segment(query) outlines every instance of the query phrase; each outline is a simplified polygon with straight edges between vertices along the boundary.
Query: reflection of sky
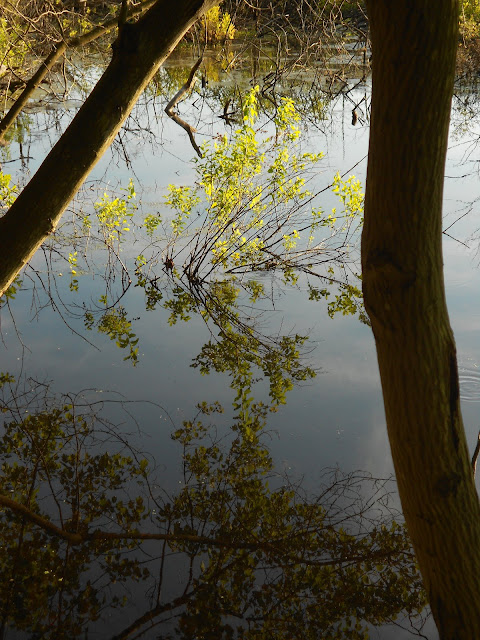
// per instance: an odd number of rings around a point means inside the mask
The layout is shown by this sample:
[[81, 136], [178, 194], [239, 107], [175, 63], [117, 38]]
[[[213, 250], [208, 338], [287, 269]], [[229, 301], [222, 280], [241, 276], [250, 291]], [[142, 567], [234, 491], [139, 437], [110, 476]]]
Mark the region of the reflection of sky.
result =
[[[328, 318], [324, 304], [306, 301], [306, 295], [295, 292], [281, 296], [276, 305], [276, 317], [284, 313], [283, 326], [301, 333], [312, 328], [311, 340], [317, 346], [309, 358], [321, 371], [317, 378], [290, 394], [288, 405], [273, 416], [272, 425], [283, 435], [277, 446], [283, 458], [283, 443], [293, 466], [302, 472], [334, 463], [346, 468], [365, 467], [379, 475], [391, 470], [373, 341], [370, 330], [352, 318]], [[63, 389], [92, 386], [120, 391], [130, 396], [138, 389], [142, 398], [168, 398], [171, 407], [181, 407], [188, 413], [196, 402], [207, 397], [228, 403], [231, 394], [226, 383], [214, 375], [203, 377], [189, 367], [190, 360], [206, 338], [201, 322], [193, 321], [170, 328], [165, 313], [142, 313], [135, 329], [141, 337], [140, 348], [141, 362], [135, 370], [125, 363], [114, 344], [95, 335], [86, 335], [102, 348], [98, 352], [68, 330], [57, 316], [43, 312], [39, 320], [28, 326], [22, 320], [19, 327], [26, 345], [33, 352], [25, 355], [25, 370], [32, 368], [45, 377], [56, 378], [60, 371]], [[159, 136], [160, 144], [134, 137], [126, 147], [131, 166], [126, 169], [118, 148], [106, 154], [94, 171], [93, 176], [113, 185], [135, 176], [138, 193], [144, 193], [144, 214], [161, 206], [161, 195], [168, 183], [192, 183], [194, 176], [189, 160], [194, 153], [183, 131], [173, 123], [158, 116], [163, 110], [157, 105], [155, 116], [141, 103], [128, 126], [143, 123]], [[468, 248], [446, 237], [444, 245], [446, 285], [452, 324], [456, 335], [460, 368], [468, 382], [469, 402], [465, 403], [465, 420], [470, 442], [475, 440], [477, 403], [470, 401], [475, 394], [475, 373], [480, 361], [477, 333], [480, 319], [479, 280], [475, 242], [470, 241]], [[306, 132], [309, 146], [316, 151], [325, 150], [327, 155], [321, 166], [321, 185], [327, 184], [336, 171], [354, 173], [364, 182], [366, 165], [365, 160], [349, 172], [367, 153], [368, 127], [351, 125], [351, 110], [338, 103], [333, 118], [321, 132], [311, 127]], [[448, 179], [446, 184], [445, 227], [454, 222], [459, 202], [475, 200], [478, 178], [476, 174], [461, 180]], [[473, 211], [448, 231], [462, 242], [473, 234], [480, 222], [474, 206]], [[463, 175], [459, 162], [465, 159], [465, 151], [457, 138], [453, 144], [446, 175]], [[13, 366], [18, 356], [10, 320], [6, 316], [2, 322], [9, 348], [3, 363]], [[32, 168], [52, 143], [55, 134], [50, 134], [30, 148]], [[199, 142], [218, 133], [222, 129], [221, 121], [215, 119], [201, 127]], [[197, 106], [189, 107], [180, 105], [182, 115], [198, 119]], [[322, 203], [326, 209], [337, 204], [327, 192]], [[20, 304], [15, 304], [16, 319], [23, 316]], [[13, 172], [19, 163], [11, 163], [6, 168]], [[351, 97], [358, 101], [363, 95], [358, 92]], [[25, 316], [32, 316], [25, 301]], [[8, 151], [15, 158], [15, 144]]]
[[[17, 373], [21, 362], [25, 373], [40, 379], [53, 379], [59, 391], [76, 391], [84, 388], [119, 392], [127, 398], [158, 402], [164, 408], [138, 407], [137, 419], [148, 434], [148, 450], [169, 464], [176, 451], [169, 438], [170, 426], [165, 417], [167, 412], [176, 423], [193, 416], [197, 401], [218, 401], [228, 407], [233, 396], [226, 380], [215, 374], [203, 377], [188, 365], [209, 337], [202, 322], [196, 319], [170, 328], [165, 311], [145, 312], [142, 308], [142, 297], [138, 291], [130, 296], [131, 314], [141, 316], [134, 329], [140, 337], [140, 362], [136, 370], [122, 360], [124, 354], [111, 342], [91, 331], [84, 334], [101, 349], [97, 351], [67, 328], [59, 316], [46, 310], [32, 323], [27, 322], [33, 315], [29, 299], [21, 297], [14, 304], [16, 326], [26, 347], [23, 355], [13, 324], [6, 313], [2, 311], [2, 326], [5, 342], [2, 358], [2, 370]], [[309, 302], [304, 292], [298, 290], [281, 296], [276, 303], [274, 320], [287, 330], [303, 334], [310, 330], [311, 342], [315, 347], [308, 357], [310, 365], [320, 369], [317, 377], [290, 393], [287, 405], [271, 416], [269, 428], [278, 431], [279, 439], [272, 438], [273, 455], [289, 472], [304, 477], [307, 485], [314, 489], [322, 466], [338, 466], [344, 470], [363, 469], [381, 477], [392, 473], [373, 338], [368, 327], [349, 317], [328, 318], [325, 303]], [[470, 214], [451, 227], [449, 233], [469, 247], [446, 237], [444, 243], [445, 278], [451, 321], [456, 336], [462, 388], [464, 420], [470, 447], [474, 447], [479, 426], [478, 411], [480, 396], [480, 299], [479, 242], [471, 239], [480, 226], [477, 202]], [[191, 183], [194, 176], [189, 160], [194, 154], [186, 136], [174, 123], [149, 115], [149, 126], [160, 133], [160, 144], [134, 139], [128, 147], [129, 169], [121, 163], [119, 149], [107, 154], [94, 171], [94, 176], [112, 184], [125, 183], [134, 175], [140, 193], [144, 192], [146, 201], [155, 208], [168, 183]], [[351, 126], [351, 113], [348, 109], [342, 114], [340, 106], [333, 123], [323, 134], [313, 129], [307, 131], [308, 143], [315, 151], [324, 150], [329, 154], [322, 166], [322, 180], [325, 185], [336, 171], [354, 173], [364, 182], [366, 165], [364, 161], [352, 171], [348, 171], [367, 153], [368, 127]], [[478, 175], [474, 172], [466, 178], [448, 179], [446, 183], [445, 227], [451, 225], [463, 211], [464, 203], [473, 201], [479, 196]], [[466, 153], [457, 137], [449, 155], [446, 173], [451, 176], [464, 175], [462, 160]], [[30, 148], [32, 170], [51, 143], [46, 136]], [[212, 125], [201, 130], [213, 136], [222, 128], [215, 119]], [[20, 163], [12, 162], [3, 168], [14, 174]], [[325, 207], [334, 206], [333, 196], [325, 196]], [[396, 630], [390, 637], [386, 631], [382, 638], [402, 638]], [[15, 159], [18, 150], [13, 144], [8, 152]], [[477, 162], [470, 154], [469, 163]], [[74, 327], [83, 333], [81, 324]]]

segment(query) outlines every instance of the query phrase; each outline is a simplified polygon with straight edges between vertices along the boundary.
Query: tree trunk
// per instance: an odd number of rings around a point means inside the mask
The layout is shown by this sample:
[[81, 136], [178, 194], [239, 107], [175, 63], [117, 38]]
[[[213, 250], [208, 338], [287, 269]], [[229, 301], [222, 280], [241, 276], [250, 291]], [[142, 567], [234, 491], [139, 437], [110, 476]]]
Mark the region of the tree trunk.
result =
[[174, 8], [169, 0], [158, 0], [150, 10], [135, 23], [125, 23], [113, 48], [113, 56], [110, 64], [90, 95], [66, 131], [49, 154], [35, 175], [0, 222], [0, 296], [2, 294], [45, 239], [54, 229], [65, 209], [78, 190], [90, 171], [111, 143], [142, 92], [155, 73], [196, 19], [219, 1], [217, 0], [178, 0]]
[[362, 250], [364, 300], [375, 336], [390, 444], [404, 513], [441, 639], [470, 640], [480, 638], [480, 509], [473, 478], [460, 411], [456, 350], [445, 301], [441, 242], [443, 182], [457, 42], [458, 10], [457, 0], [367, 0], [372, 42], [373, 86], [370, 143]]

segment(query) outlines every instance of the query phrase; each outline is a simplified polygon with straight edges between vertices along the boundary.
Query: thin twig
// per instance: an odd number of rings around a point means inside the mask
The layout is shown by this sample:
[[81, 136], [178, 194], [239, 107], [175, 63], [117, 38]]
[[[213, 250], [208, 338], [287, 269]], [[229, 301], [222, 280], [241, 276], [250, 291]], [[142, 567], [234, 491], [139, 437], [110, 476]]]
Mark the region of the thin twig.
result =
[[476, 447], [472, 457], [471, 463], [472, 467], [473, 475], [475, 477], [477, 461], [480, 451], [480, 430], [479, 432]]

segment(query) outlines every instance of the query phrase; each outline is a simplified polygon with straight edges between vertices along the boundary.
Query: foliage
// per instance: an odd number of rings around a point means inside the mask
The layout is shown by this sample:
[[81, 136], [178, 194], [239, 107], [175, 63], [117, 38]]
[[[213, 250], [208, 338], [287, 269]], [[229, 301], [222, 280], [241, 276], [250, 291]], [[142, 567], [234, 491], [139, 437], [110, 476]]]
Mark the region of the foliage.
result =
[[[338, 313], [345, 315], [357, 315], [359, 319], [362, 323], [370, 326], [370, 321], [366, 313], [363, 302], [363, 294], [360, 288], [347, 282], [338, 284], [338, 292], [335, 296], [334, 300], [329, 300], [327, 308], [328, 314], [331, 319]], [[316, 301], [329, 298], [331, 294], [330, 290], [326, 288], [320, 289], [309, 284], [308, 286], [309, 300]]]
[[8, 20], [2, 15], [0, 10], [0, 78], [6, 71], [8, 67], [21, 67], [28, 52], [28, 48], [25, 42], [17, 37], [16, 32], [18, 28], [18, 18], [13, 20], [11, 15]]
[[157, 213], [157, 215], [153, 214], [149, 214], [149, 215], [145, 217], [143, 225], [148, 235], [152, 236], [162, 221], [161, 217]]
[[[133, 181], [118, 195], [107, 192], [94, 204], [95, 216], [84, 214], [79, 229], [75, 222], [70, 232], [56, 231], [55, 242], [71, 243], [64, 255], [70, 275], [69, 289], [78, 294], [82, 275], [89, 274], [106, 284], [99, 307], [84, 301], [82, 316], [87, 329], [95, 329], [127, 351], [124, 359], [136, 364], [138, 360], [138, 340], [133, 322], [120, 302], [135, 277], [137, 286], [144, 288], [146, 310], [153, 310], [161, 303], [170, 313], [169, 322], [187, 321], [196, 313], [209, 325], [215, 325], [211, 339], [193, 363], [203, 372], [228, 370], [236, 395], [260, 374], [267, 378], [273, 407], [283, 403], [287, 392], [295, 382], [311, 378], [315, 372], [300, 363], [300, 354], [304, 351], [305, 335], [267, 337], [255, 327], [255, 318], [264, 312], [260, 305], [267, 299], [262, 272], [280, 273], [285, 284], [295, 284], [300, 271], [322, 279], [328, 289], [335, 280], [325, 267], [333, 262], [343, 260], [356, 224], [361, 224], [362, 193], [360, 185], [352, 175], [345, 180], [336, 174], [330, 187], [341, 205], [326, 215], [307, 185], [310, 170], [317, 171], [322, 154], [300, 153], [299, 115], [292, 100], [284, 98], [280, 101], [270, 130], [260, 126], [258, 88], [254, 88], [243, 99], [243, 122], [230, 139], [222, 136], [211, 145], [204, 145], [205, 155], [196, 165], [197, 181], [194, 187], [170, 185], [166, 203], [174, 212], [169, 237], [162, 236], [167, 226], [159, 212], [138, 218]], [[134, 275], [130, 273], [127, 259], [120, 257], [120, 245], [138, 231], [143, 233], [142, 242], [146, 242], [136, 259]], [[346, 285], [334, 309], [361, 314], [361, 300], [354, 300], [359, 290]], [[105, 272], [93, 271], [87, 252], [101, 243], [106, 253]], [[285, 376], [278, 373], [288, 360], [291, 371]], [[167, 278], [160, 279], [158, 255]], [[76, 302], [72, 306], [77, 317], [80, 305]], [[117, 294], [114, 290], [115, 280], [121, 283]], [[174, 265], [184, 258], [181, 270]], [[281, 355], [284, 347], [287, 359]]]
[[[0, 169], [0, 212], [6, 211], [14, 202], [18, 194], [18, 187], [11, 182], [11, 175], [4, 173]], [[22, 279], [18, 274], [17, 276], [9, 287], [8, 287], [3, 296], [0, 297], [0, 308], [9, 300], [13, 300], [18, 292], [22, 285]]]
[[77, 264], [77, 257], [78, 253], [77, 251], [69, 252], [68, 261], [70, 269], [71, 279], [69, 287], [71, 291], [78, 291], [78, 287], [77, 270], [76, 272]]
[[[68, 247], [65, 257], [71, 277], [69, 287], [72, 292], [79, 293], [80, 275], [90, 274], [105, 285], [100, 307], [84, 302], [82, 316], [87, 329], [95, 328], [128, 352], [124, 359], [136, 364], [138, 360], [138, 341], [133, 323], [120, 303], [134, 279], [144, 291], [146, 309], [152, 311], [160, 304], [170, 312], [169, 324], [199, 315], [216, 335], [193, 362], [203, 372], [229, 370], [237, 395], [240, 378], [245, 388], [247, 377], [253, 381], [260, 371], [268, 378], [273, 405], [282, 404], [292, 383], [312, 377], [315, 372], [299, 363], [306, 337], [302, 336], [267, 336], [256, 328], [256, 319], [265, 312], [261, 306], [267, 299], [264, 275], [280, 273], [285, 284], [296, 284], [299, 271], [323, 280], [327, 292], [333, 285], [342, 287], [341, 297], [329, 304], [329, 312], [356, 313], [363, 317], [359, 289], [333, 275], [331, 264], [337, 262], [342, 265], [353, 241], [355, 226], [361, 224], [363, 195], [359, 182], [352, 175], [345, 179], [335, 174], [330, 187], [341, 205], [324, 214], [316, 196], [306, 188], [310, 170], [316, 170], [323, 154], [299, 153], [299, 115], [291, 99], [283, 99], [274, 117], [272, 130], [258, 129], [258, 88], [254, 88], [243, 99], [244, 122], [230, 140], [223, 136], [211, 146], [205, 145], [205, 156], [196, 163], [196, 186], [170, 185], [166, 204], [175, 211], [171, 223], [159, 212], [145, 216], [137, 215], [135, 186], [131, 180], [120, 196], [106, 192], [94, 205], [96, 216], [83, 214], [80, 229], [75, 222], [67, 233], [59, 229], [56, 233], [56, 248], [63, 236]], [[144, 243], [135, 260], [134, 274], [129, 271], [128, 258], [120, 257], [122, 244], [128, 239], [140, 240]], [[104, 271], [93, 271], [87, 252], [102, 245], [106, 254]], [[278, 375], [281, 350], [288, 343], [291, 371], [286, 378]], [[72, 312], [77, 315], [79, 306], [75, 301]]]
[[[78, 11], [64, 12], [64, 17], [61, 18], [61, 24], [63, 33], [70, 38], [76, 37], [88, 32], [95, 27], [95, 15], [92, 16], [92, 7], [85, 5], [85, 11], [81, 12]], [[55, 3], [60, 10], [65, 8], [58, 5], [62, 5], [62, 0], [56, 0]]]
[[236, 31], [231, 16], [228, 12], [222, 12], [218, 5], [211, 8], [201, 19], [201, 24], [204, 30], [206, 42], [211, 43], [223, 42], [233, 39]]
[[460, 12], [460, 32], [465, 41], [472, 40], [479, 37], [480, 33], [480, 0], [462, 0]]
[[[116, 241], [120, 241], [124, 233], [130, 231], [128, 218], [132, 218], [136, 209], [136, 205], [132, 202], [136, 196], [133, 180], [130, 180], [128, 187], [122, 190], [127, 194], [126, 198], [121, 198], [117, 197], [112, 200], [111, 196], [105, 192], [101, 200], [95, 203], [94, 207], [96, 212], [97, 219], [106, 244], [110, 246]], [[86, 215], [83, 220], [84, 229], [88, 231], [91, 227], [91, 219]]]
[[18, 193], [18, 187], [11, 182], [11, 175], [3, 173], [4, 172], [0, 171], [0, 211], [5, 211], [12, 205], [16, 198]]
[[[211, 148], [207, 142], [203, 147], [204, 158], [196, 161], [197, 180], [194, 187], [169, 185], [169, 194], [165, 201], [175, 212], [172, 224], [174, 234], [171, 242], [177, 242], [187, 231], [194, 234], [188, 245], [189, 254], [184, 263], [184, 272], [189, 279], [207, 279], [216, 269], [232, 275], [257, 270], [279, 270], [285, 282], [296, 282], [296, 271], [311, 270], [316, 263], [324, 264], [330, 244], [332, 261], [348, 243], [353, 219], [361, 220], [363, 196], [359, 182], [352, 176], [345, 181], [337, 174], [331, 187], [342, 203], [342, 212], [325, 215], [315, 195], [306, 188], [307, 176], [323, 157], [322, 153], [299, 153], [298, 144], [301, 133], [298, 126], [299, 116], [291, 99], [283, 97], [274, 118], [275, 132], [259, 141], [255, 127], [258, 123], [258, 87], [254, 87], [243, 99], [243, 124], [229, 139], [226, 135], [220, 136]], [[202, 222], [192, 229], [191, 217], [195, 211]], [[316, 239], [317, 231], [327, 230], [320, 239]]]
[[[69, 290], [79, 293], [80, 275], [90, 274], [106, 285], [98, 306], [84, 301], [81, 306], [84, 324], [89, 331], [94, 328], [127, 352], [123, 360], [138, 363], [138, 336], [121, 300], [136, 277], [136, 286], [144, 289], [146, 310], [152, 311], [160, 304], [170, 312], [169, 324], [198, 315], [211, 327], [212, 337], [192, 363], [203, 373], [229, 371], [238, 403], [256, 380], [267, 378], [273, 408], [285, 402], [285, 395], [294, 383], [311, 378], [316, 372], [301, 363], [306, 337], [301, 335], [268, 336], [256, 327], [256, 318], [265, 313], [261, 305], [267, 298], [262, 272], [281, 273], [284, 283], [295, 284], [298, 271], [306, 271], [310, 277], [322, 278], [328, 293], [333, 285], [340, 286], [341, 294], [327, 307], [331, 317], [337, 312], [363, 314], [359, 289], [335, 276], [329, 264], [343, 261], [350, 242], [354, 222], [361, 223], [362, 194], [360, 185], [353, 175], [343, 180], [337, 173], [330, 186], [341, 205], [325, 215], [306, 185], [309, 167], [315, 168], [322, 154], [297, 153], [301, 133], [297, 125], [299, 117], [292, 100], [282, 100], [274, 119], [274, 129], [260, 137], [254, 126], [258, 125], [258, 90], [254, 89], [243, 98], [244, 122], [230, 141], [222, 137], [197, 165], [197, 182], [194, 187], [170, 185], [166, 203], [175, 210], [168, 238], [162, 237], [167, 227], [159, 212], [138, 218], [134, 183], [130, 181], [120, 197], [106, 192], [94, 205], [98, 227], [92, 215], [83, 215], [80, 228], [74, 223], [70, 231], [57, 230], [55, 256], [61, 240], [69, 245], [65, 257], [70, 275]], [[147, 244], [136, 257], [134, 275], [129, 272], [128, 262], [120, 256], [120, 245], [140, 229]], [[88, 255], [89, 248], [103, 246], [106, 253], [105, 272], [93, 271]], [[160, 277], [157, 258], [164, 255], [160, 264], [167, 278]], [[174, 265], [184, 254], [185, 258], [181, 271]], [[79, 306], [76, 301], [72, 307], [77, 317]], [[122, 284], [116, 293], [114, 283], [118, 280]], [[316, 260], [321, 269], [315, 271]]]
[[[243, 124], [230, 139], [222, 135], [212, 146], [204, 145], [204, 157], [196, 162], [197, 179], [194, 187], [170, 185], [166, 203], [175, 213], [171, 222], [172, 232], [165, 263], [171, 282], [171, 293], [159, 295], [158, 278], [146, 277], [143, 263], [137, 271], [138, 285], [148, 289], [147, 308], [163, 299], [163, 306], [170, 311], [169, 322], [189, 321], [193, 314], [199, 314], [207, 324], [213, 322], [217, 335], [205, 345], [192, 364], [205, 374], [211, 371], [229, 372], [239, 407], [250, 392], [252, 383], [259, 370], [268, 379], [272, 408], [285, 401], [285, 394], [294, 383], [315, 376], [314, 370], [300, 365], [300, 354], [306, 338], [299, 335], [270, 338], [255, 329], [255, 304], [265, 299], [265, 288], [261, 279], [251, 277], [252, 272], [281, 272], [284, 283], [295, 284], [298, 270], [322, 278], [326, 286], [325, 292], [338, 281], [331, 266], [337, 255], [343, 260], [355, 222], [361, 223], [363, 196], [360, 184], [352, 175], [345, 180], [335, 174], [331, 187], [341, 206], [326, 215], [306, 186], [309, 169], [315, 168], [323, 154], [298, 153], [298, 145], [301, 134], [298, 124], [299, 116], [291, 99], [283, 99], [274, 118], [274, 131], [260, 139], [255, 127], [258, 123], [258, 86], [249, 92], [243, 99]], [[340, 292], [327, 308], [332, 318], [335, 313], [358, 313], [362, 320], [364, 315], [359, 288], [340, 280]], [[313, 271], [317, 259], [324, 271]], [[244, 318], [243, 305], [248, 309], [248, 321]], [[181, 271], [175, 267], [175, 263], [183, 261]]]

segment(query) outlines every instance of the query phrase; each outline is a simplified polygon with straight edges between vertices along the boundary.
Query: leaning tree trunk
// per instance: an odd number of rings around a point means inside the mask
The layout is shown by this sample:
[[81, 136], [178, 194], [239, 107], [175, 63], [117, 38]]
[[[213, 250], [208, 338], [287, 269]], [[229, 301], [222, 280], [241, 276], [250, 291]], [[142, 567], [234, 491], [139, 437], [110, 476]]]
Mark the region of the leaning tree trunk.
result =
[[135, 23], [127, 22], [121, 26], [119, 36], [113, 47], [113, 56], [111, 62], [92, 92], [66, 131], [49, 154], [35, 175], [0, 222], [0, 296], [48, 235], [52, 232], [68, 204], [78, 190], [90, 171], [111, 143], [139, 97], [155, 73], [196, 19], [211, 7], [217, 4], [219, 0], [178, 0], [174, 7], [169, 0], [158, 0], [150, 10]]
[[480, 639], [480, 509], [471, 469], [460, 410], [456, 350], [445, 301], [441, 240], [443, 182], [457, 42], [457, 0], [367, 0], [372, 42], [373, 86], [370, 142], [362, 249], [363, 282], [365, 302], [375, 336], [390, 444], [405, 518], [441, 638], [451, 640]]

